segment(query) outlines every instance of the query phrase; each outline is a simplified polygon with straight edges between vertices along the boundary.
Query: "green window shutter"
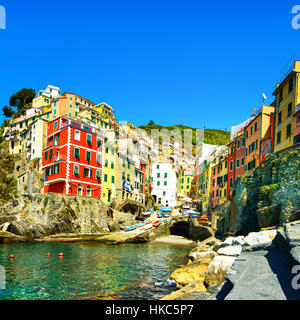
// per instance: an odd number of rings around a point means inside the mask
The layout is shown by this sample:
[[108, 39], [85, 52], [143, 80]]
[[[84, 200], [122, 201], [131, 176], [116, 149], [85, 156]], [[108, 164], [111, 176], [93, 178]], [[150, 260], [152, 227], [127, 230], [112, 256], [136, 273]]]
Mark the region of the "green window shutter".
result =
[[160, 181], [157, 181], [157, 186], [160, 186]]
[[91, 169], [89, 169], [89, 178], [91, 178], [92, 180], [93, 174], [93, 170]]
[[105, 163], [105, 167], [108, 167], [108, 160], [106, 158]]
[[100, 171], [98, 169], [96, 172], [96, 179], [98, 179], [99, 181], [100, 177]]
[[89, 134], [87, 134], [87, 142], [88, 144], [92, 144], [92, 136]]
[[51, 159], [53, 155], [53, 151], [52, 148], [49, 152], [49, 159]]
[[159, 178], [160, 177], [160, 173], [157, 173], [157, 177]]
[[86, 151], [86, 160], [89, 161], [91, 160], [91, 152], [90, 151]]
[[167, 177], [167, 173], [165, 173], [164, 177]]
[[80, 149], [79, 148], [75, 148], [75, 155], [74, 153], [75, 158], [79, 159], [80, 155]]
[[111, 183], [115, 183], [115, 177], [113, 175], [111, 178]]
[[101, 155], [99, 154], [97, 154], [97, 163], [100, 164], [101, 162]]
[[102, 143], [101, 140], [102, 139], [97, 139], [97, 147], [100, 147]]
[[107, 182], [107, 174], [104, 174], [104, 182]]
[[74, 166], [74, 173], [75, 175], [79, 175], [79, 167], [78, 166]]
[[164, 181], [164, 186], [167, 186], [167, 181]]
[[114, 162], [112, 160], [111, 165], [111, 169], [114, 169]]
[[48, 157], [48, 151], [46, 151], [45, 154], [45, 161], [47, 161]]

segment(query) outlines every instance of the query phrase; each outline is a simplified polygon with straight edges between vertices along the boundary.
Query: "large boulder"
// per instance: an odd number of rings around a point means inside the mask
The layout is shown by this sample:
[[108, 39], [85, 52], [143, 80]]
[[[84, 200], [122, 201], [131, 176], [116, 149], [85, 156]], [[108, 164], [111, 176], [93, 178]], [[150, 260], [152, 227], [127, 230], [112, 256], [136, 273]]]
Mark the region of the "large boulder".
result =
[[198, 281], [203, 282], [205, 278], [205, 273], [207, 270], [212, 260], [208, 258], [204, 258], [181, 267], [177, 269], [171, 274], [170, 279], [172, 279], [176, 281], [179, 286], [185, 286], [189, 284], [194, 281]]
[[186, 301], [188, 296], [190, 297], [192, 293], [193, 295], [193, 299], [200, 295], [204, 292], [206, 291], [206, 289], [202, 281], [194, 281], [189, 284], [185, 286], [179, 290], [175, 291], [168, 295], [160, 299], [161, 300], [174, 300], [180, 298], [184, 296], [184, 298]]
[[275, 229], [271, 229], [273, 230], [266, 230], [258, 232], [252, 232], [247, 235], [244, 239], [245, 243], [245, 247], [242, 249], [246, 251], [259, 250], [265, 249], [271, 245], [276, 236], [277, 232]]
[[213, 258], [213, 259], [208, 267], [208, 268], [205, 275], [205, 283], [208, 285], [217, 285], [223, 280], [226, 273], [229, 269], [233, 263], [235, 259], [235, 257], [229, 256], [217, 256]]
[[212, 259], [218, 254], [214, 251], [205, 251], [201, 252], [192, 252], [189, 256], [189, 258], [192, 260], [190, 261], [195, 261], [206, 258], [211, 259]]
[[242, 247], [240, 245], [237, 245], [233, 246], [229, 246], [223, 247], [218, 249], [217, 253], [220, 255], [232, 256], [236, 256], [240, 255], [242, 251]]

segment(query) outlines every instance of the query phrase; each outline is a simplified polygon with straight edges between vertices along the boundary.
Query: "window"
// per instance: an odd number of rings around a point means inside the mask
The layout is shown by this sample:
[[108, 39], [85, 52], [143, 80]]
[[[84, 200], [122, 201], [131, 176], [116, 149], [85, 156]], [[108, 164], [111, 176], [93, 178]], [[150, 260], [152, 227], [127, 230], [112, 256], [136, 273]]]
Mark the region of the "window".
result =
[[253, 131], [253, 127], [251, 125], [250, 131], [250, 135], [252, 135]]
[[45, 161], [47, 161], [48, 157], [48, 151], [46, 151], [45, 154]]
[[224, 196], [226, 196], [226, 194], [227, 190], [225, 188], [224, 190]]
[[160, 186], [160, 181], [157, 181], [157, 186]]
[[111, 161], [111, 169], [114, 169], [114, 163], [115, 162]]
[[57, 165], [54, 165], [54, 174], [58, 174], [59, 172], [59, 164], [55, 164]]
[[72, 108], [72, 104], [70, 104], [69, 107]]
[[225, 168], [227, 168], [228, 164], [227, 160], [225, 163]]
[[79, 166], [75, 165], [74, 168], [74, 174], [75, 176], [79, 176]]
[[187, 183], [190, 183], [190, 178], [188, 176], [187, 181]]
[[53, 151], [52, 148], [49, 152], [49, 159], [51, 159], [53, 155]]
[[157, 173], [157, 178], [159, 178], [160, 177], [160, 173]]
[[288, 93], [292, 92], [294, 87], [294, 77], [292, 77], [289, 81], [289, 86]]
[[232, 187], [233, 183], [233, 178], [230, 178], [230, 187]]
[[130, 181], [130, 174], [127, 174], [127, 180]]
[[279, 104], [283, 99], [283, 89], [282, 87], [279, 93]]
[[87, 144], [91, 145], [92, 143], [92, 136], [89, 134], [87, 134]]
[[98, 138], [97, 141], [97, 147], [101, 147], [102, 141], [101, 143], [101, 139]]
[[77, 195], [82, 196], [82, 186], [80, 185], [78, 185], [77, 190]]
[[115, 177], [113, 175], [111, 178], [111, 183], [115, 183]]
[[289, 138], [291, 135], [291, 124], [288, 124], [286, 128], [286, 138]]
[[48, 169], [48, 174], [49, 176], [53, 174], [53, 168], [51, 165]]
[[237, 162], [236, 167], [239, 168], [240, 164], [240, 159], [237, 159]]
[[128, 169], [130, 169], [130, 162], [128, 160]]
[[58, 135], [54, 137], [54, 145], [57, 146], [59, 145], [59, 135]]
[[75, 148], [74, 151], [74, 157], [77, 159], [81, 158], [80, 157], [80, 149], [79, 148]]
[[58, 126], [58, 122], [56, 120], [54, 123], [54, 129], [57, 129]]
[[240, 147], [240, 140], [238, 140], [237, 143], [237, 148], [239, 151]]
[[243, 138], [242, 141], [242, 147], [246, 146], [245, 145], [245, 138]]
[[279, 125], [282, 121], [282, 114], [281, 110], [278, 114], [277, 124]]
[[86, 151], [86, 160], [89, 161], [91, 160], [91, 152], [90, 151]]
[[98, 169], [96, 172], [96, 179], [99, 180], [100, 180], [100, 172]]
[[184, 183], [184, 178], [183, 179], [182, 177], [181, 182]]
[[75, 135], [74, 139], [78, 141], [80, 141], [80, 131], [79, 130], [75, 130]]
[[277, 134], [277, 145], [281, 143], [281, 132], [280, 130]]
[[104, 166], [105, 164], [105, 167], [108, 167], [108, 160], [106, 158], [105, 162]]
[[291, 102], [288, 106], [288, 110], [287, 114], [288, 118], [292, 113], [292, 104]]
[[56, 115], [57, 111], [58, 110], [54, 109], [54, 115]]
[[233, 154], [233, 145], [231, 148], [230, 154]]
[[156, 169], [159, 169], [160, 166], [158, 165], [157, 164]]
[[83, 176], [85, 177], [92, 178], [92, 169], [86, 168], [84, 168], [84, 172]]
[[168, 174], [166, 173], [165, 172], [164, 177], [167, 178]]
[[258, 131], [257, 130], [257, 121], [254, 125], [254, 132]]
[[244, 166], [245, 164], [245, 157], [242, 157], [241, 160], [241, 166]]
[[86, 193], [87, 197], [90, 197], [91, 195], [91, 187], [89, 186], [87, 186], [87, 192]]
[[167, 181], [164, 181], [164, 186], [167, 186]]
[[99, 165], [101, 162], [101, 154], [97, 154], [96, 160]]

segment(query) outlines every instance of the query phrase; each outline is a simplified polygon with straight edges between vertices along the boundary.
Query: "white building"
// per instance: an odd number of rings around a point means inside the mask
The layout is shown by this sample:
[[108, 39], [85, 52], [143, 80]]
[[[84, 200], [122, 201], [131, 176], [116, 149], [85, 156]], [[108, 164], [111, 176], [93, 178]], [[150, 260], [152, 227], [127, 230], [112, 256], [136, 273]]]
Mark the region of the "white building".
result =
[[45, 90], [41, 90], [37, 93], [36, 98], [40, 96], [44, 96], [50, 98], [57, 98], [60, 94], [60, 88], [50, 85], [49, 84]]
[[153, 162], [152, 167], [152, 171], [151, 175], [152, 179], [152, 188], [151, 193], [155, 198], [157, 203], [161, 204], [168, 207], [175, 207], [177, 204], [177, 199], [178, 173], [176, 167], [171, 161], [161, 161], [157, 162]]

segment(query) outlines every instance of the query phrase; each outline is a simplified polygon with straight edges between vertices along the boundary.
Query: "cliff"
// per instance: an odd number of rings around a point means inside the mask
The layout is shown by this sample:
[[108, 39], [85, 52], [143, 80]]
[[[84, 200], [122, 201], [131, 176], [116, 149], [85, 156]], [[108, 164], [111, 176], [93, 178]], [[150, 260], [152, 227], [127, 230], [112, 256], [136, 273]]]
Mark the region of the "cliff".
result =
[[281, 226], [290, 221], [294, 220], [300, 209], [300, 145], [295, 146], [287, 149], [270, 155], [260, 166], [237, 179], [231, 191], [231, 198], [229, 202], [212, 210], [212, 223], [223, 235], [227, 234], [246, 235], [251, 232], [255, 232], [262, 228]]

